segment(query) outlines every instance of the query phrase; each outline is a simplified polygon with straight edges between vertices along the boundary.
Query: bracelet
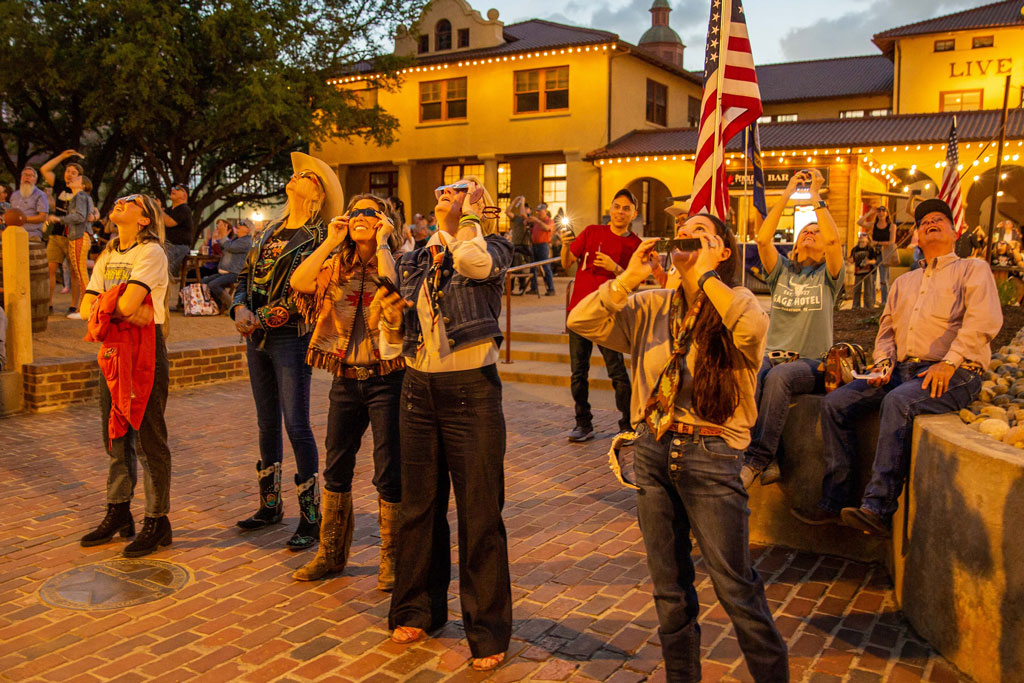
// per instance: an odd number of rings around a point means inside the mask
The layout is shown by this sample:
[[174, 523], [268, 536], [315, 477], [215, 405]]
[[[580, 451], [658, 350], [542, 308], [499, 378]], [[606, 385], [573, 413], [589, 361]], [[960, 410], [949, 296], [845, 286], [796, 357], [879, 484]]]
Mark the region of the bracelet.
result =
[[721, 276], [714, 270], [712, 270], [707, 272], [700, 276], [698, 280], [698, 289], [702, 291], [707, 280], [713, 278], [721, 281]]
[[401, 332], [401, 323], [398, 325], [393, 325], [389, 323], [385, 317], [381, 316], [379, 320], [380, 323], [385, 329], [396, 332]]
[[615, 277], [612, 281], [611, 287], [620, 289], [627, 295], [631, 294], [634, 290], [628, 287], [621, 281], [619, 277]]
[[958, 369], [958, 365], [953, 363], [954, 362], [944, 359], [941, 362], [948, 365], [949, 366], [954, 370]]
[[386, 243], [382, 244], [377, 246], [377, 251], [381, 251], [386, 250], [390, 252], [391, 251], [391, 247]]

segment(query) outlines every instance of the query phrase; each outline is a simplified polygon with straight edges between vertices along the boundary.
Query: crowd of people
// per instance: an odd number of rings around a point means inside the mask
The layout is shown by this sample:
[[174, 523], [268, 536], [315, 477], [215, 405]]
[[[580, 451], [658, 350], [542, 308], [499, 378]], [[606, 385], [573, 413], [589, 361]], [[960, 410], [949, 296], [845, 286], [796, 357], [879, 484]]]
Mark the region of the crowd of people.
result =
[[[454, 492], [457, 517], [461, 611], [475, 670], [499, 667], [510, 645], [513, 605], [503, 505], [506, 433], [497, 363], [502, 334], [498, 321], [507, 273], [518, 255], [544, 261], [555, 227], [546, 206], [531, 210], [521, 196], [508, 206], [509, 234], [497, 234], [501, 211], [480, 179], [471, 175], [435, 189], [434, 230], [420, 213], [407, 226], [396, 203], [367, 193], [346, 199], [333, 169], [314, 157], [294, 152], [283, 212], [257, 235], [248, 222], [219, 221], [204, 248], [223, 254], [206, 278], [244, 338], [258, 431], [253, 514], [236, 522], [243, 534], [284, 521], [284, 436], [292, 447], [298, 523], [286, 546], [295, 552], [318, 546], [312, 559], [292, 574], [297, 581], [315, 581], [346, 569], [355, 519], [352, 491], [357, 451], [370, 428], [380, 541], [378, 589], [392, 592], [387, 624], [395, 644], [415, 643], [447, 622], [450, 572], [449, 495]], [[625, 188], [612, 196], [607, 223], [561, 234], [560, 265], [578, 272], [567, 308], [576, 421], [568, 440], [579, 443], [595, 437], [588, 393], [589, 356], [597, 343], [615, 389], [620, 431], [634, 443], [638, 512], [653, 588], [668, 681], [700, 680], [700, 633], [690, 533], [697, 539], [718, 599], [732, 621], [752, 676], [757, 681], [788, 681], [787, 646], [777, 630], [749, 552], [747, 487], [778, 481], [781, 429], [794, 394], [825, 393], [825, 357], [834, 343], [832, 318], [848, 266], [875, 268], [898, 237], [886, 212], [874, 209], [859, 221], [881, 252], [859, 262], [855, 249], [844, 259], [837, 226], [820, 191], [825, 179], [813, 170], [796, 172], [760, 228], [755, 241], [772, 299], [769, 314], [739, 281], [741, 253], [733, 233], [720, 219], [702, 214], [677, 217], [675, 240], [642, 239], [631, 231], [639, 201]], [[1002, 318], [996, 286], [987, 263], [957, 256], [952, 212], [943, 201], [930, 198], [913, 211], [922, 266], [883, 289], [884, 307], [867, 379], [856, 379], [826, 394], [821, 411], [827, 469], [818, 506], [792, 509], [808, 525], [839, 524], [886, 537], [909, 466], [912, 421], [916, 415], [961, 409], [977, 395]], [[174, 187], [169, 209], [142, 193], [119, 198], [107, 218], [115, 231], [88, 273], [76, 265], [80, 314], [101, 351], [102, 438], [109, 457], [105, 517], [80, 542], [88, 547], [130, 537], [124, 556], [141, 557], [171, 543], [171, 455], [165, 418], [169, 367], [163, 331], [172, 276], [192, 245], [186, 187]], [[15, 200], [34, 239], [50, 226], [52, 259], [79, 259], [93, 208], [80, 165], [70, 162], [55, 211], [27, 168]], [[862, 496], [855, 486], [856, 418], [877, 408], [882, 420], [871, 480]], [[772, 240], [796, 188], [807, 186], [816, 220], [802, 229], [787, 255]], [[310, 386], [313, 367], [332, 373], [324, 467], [310, 423]], [[141, 463], [146, 509], [140, 532], [130, 511]], [[553, 291], [550, 271], [540, 271], [539, 278]]]

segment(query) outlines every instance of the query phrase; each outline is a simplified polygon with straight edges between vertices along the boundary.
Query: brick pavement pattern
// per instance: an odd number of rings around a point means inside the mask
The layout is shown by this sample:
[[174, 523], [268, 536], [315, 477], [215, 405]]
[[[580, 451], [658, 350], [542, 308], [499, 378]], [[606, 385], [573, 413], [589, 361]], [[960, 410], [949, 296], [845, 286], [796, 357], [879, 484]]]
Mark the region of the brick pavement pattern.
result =
[[[89, 681], [272, 680], [387, 681], [664, 681], [642, 538], [635, 521], [633, 493], [620, 487], [605, 465], [606, 437], [580, 446], [566, 443], [565, 430], [572, 422], [572, 408], [510, 401], [504, 406], [509, 428], [505, 521], [509, 532], [515, 623], [508, 663], [491, 674], [472, 672], [459, 616], [456, 581], [450, 588], [450, 623], [432, 638], [407, 647], [391, 643], [385, 626], [389, 597], [375, 589], [378, 543], [368, 435], [359, 456], [354, 491], [356, 526], [351, 562], [343, 575], [315, 583], [294, 582], [289, 574], [312, 556], [283, 547], [297, 520], [294, 489], [286, 484], [284, 525], [241, 536], [233, 523], [255, 510], [255, 416], [248, 383], [235, 382], [171, 393], [167, 414], [174, 467], [172, 502], [173, 545], [150, 557], [182, 564], [193, 574], [190, 584], [170, 598], [113, 611], [74, 611], [48, 607], [37, 598], [40, 585], [53, 575], [79, 565], [120, 557], [124, 542], [82, 549], [77, 540], [103, 516], [106, 457], [100, 445], [99, 408], [88, 404], [49, 414], [22, 415], [0, 420], [0, 462], [5, 492], [0, 519], [0, 677], [6, 680]], [[912, 632], [895, 605], [890, 580], [882, 568], [773, 547], [755, 547], [754, 552], [779, 629], [789, 641], [793, 681], [956, 681], [961, 676]], [[698, 561], [705, 680], [750, 680], [731, 627]], [[329, 382], [318, 374], [313, 383], [313, 421], [319, 444], [323, 444]], [[607, 410], [597, 415], [597, 428], [608, 436], [616, 420]], [[295, 465], [286, 453], [284, 481], [290, 482]], [[141, 518], [141, 499], [133, 507]]]

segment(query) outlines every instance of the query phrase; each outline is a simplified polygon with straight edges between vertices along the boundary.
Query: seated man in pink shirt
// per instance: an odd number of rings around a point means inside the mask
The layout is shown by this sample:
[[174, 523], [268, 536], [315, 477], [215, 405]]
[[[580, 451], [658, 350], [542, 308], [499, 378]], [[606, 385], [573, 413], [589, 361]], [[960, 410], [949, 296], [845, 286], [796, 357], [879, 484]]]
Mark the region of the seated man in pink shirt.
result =
[[[982, 374], [989, 366], [991, 358], [990, 342], [1001, 329], [1003, 319], [997, 290], [989, 266], [981, 259], [962, 259], [953, 252], [956, 238], [951, 209], [940, 199], [927, 199], [915, 209], [915, 219], [926, 266], [899, 277], [893, 284], [881, 318], [874, 349], [873, 378], [855, 380], [826, 395], [822, 408], [822, 427], [827, 465], [821, 500], [814, 509], [796, 508], [792, 514], [808, 524], [840, 523], [878, 536], [891, 536], [891, 519], [909, 469], [913, 420], [917, 415], [951, 412], [965, 408], [980, 391]], [[858, 506], [850, 507], [856, 481], [854, 467], [857, 439], [856, 418], [880, 407], [881, 420], [872, 477]]]

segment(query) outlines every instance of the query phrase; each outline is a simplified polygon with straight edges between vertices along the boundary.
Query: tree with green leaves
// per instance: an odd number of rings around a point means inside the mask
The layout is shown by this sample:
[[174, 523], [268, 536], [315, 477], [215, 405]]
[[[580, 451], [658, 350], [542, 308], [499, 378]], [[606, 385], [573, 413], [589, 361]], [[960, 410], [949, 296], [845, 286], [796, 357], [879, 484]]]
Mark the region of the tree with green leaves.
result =
[[220, 3], [191, 0], [0, 0], [0, 113], [0, 173], [14, 177], [27, 162], [39, 163], [69, 147], [85, 154], [83, 165], [99, 191], [103, 212], [125, 191], [146, 191], [163, 200], [172, 184], [181, 183], [190, 188], [190, 204], [198, 217], [197, 231], [238, 203], [271, 203], [283, 196], [283, 185], [290, 171], [289, 153], [335, 138], [361, 138], [383, 146], [392, 143], [399, 121], [378, 106], [362, 103], [357, 92], [330, 85], [327, 80], [360, 64], [372, 64], [377, 87], [396, 88], [399, 61], [385, 52], [397, 26], [414, 24], [427, 0], [228, 0]]

